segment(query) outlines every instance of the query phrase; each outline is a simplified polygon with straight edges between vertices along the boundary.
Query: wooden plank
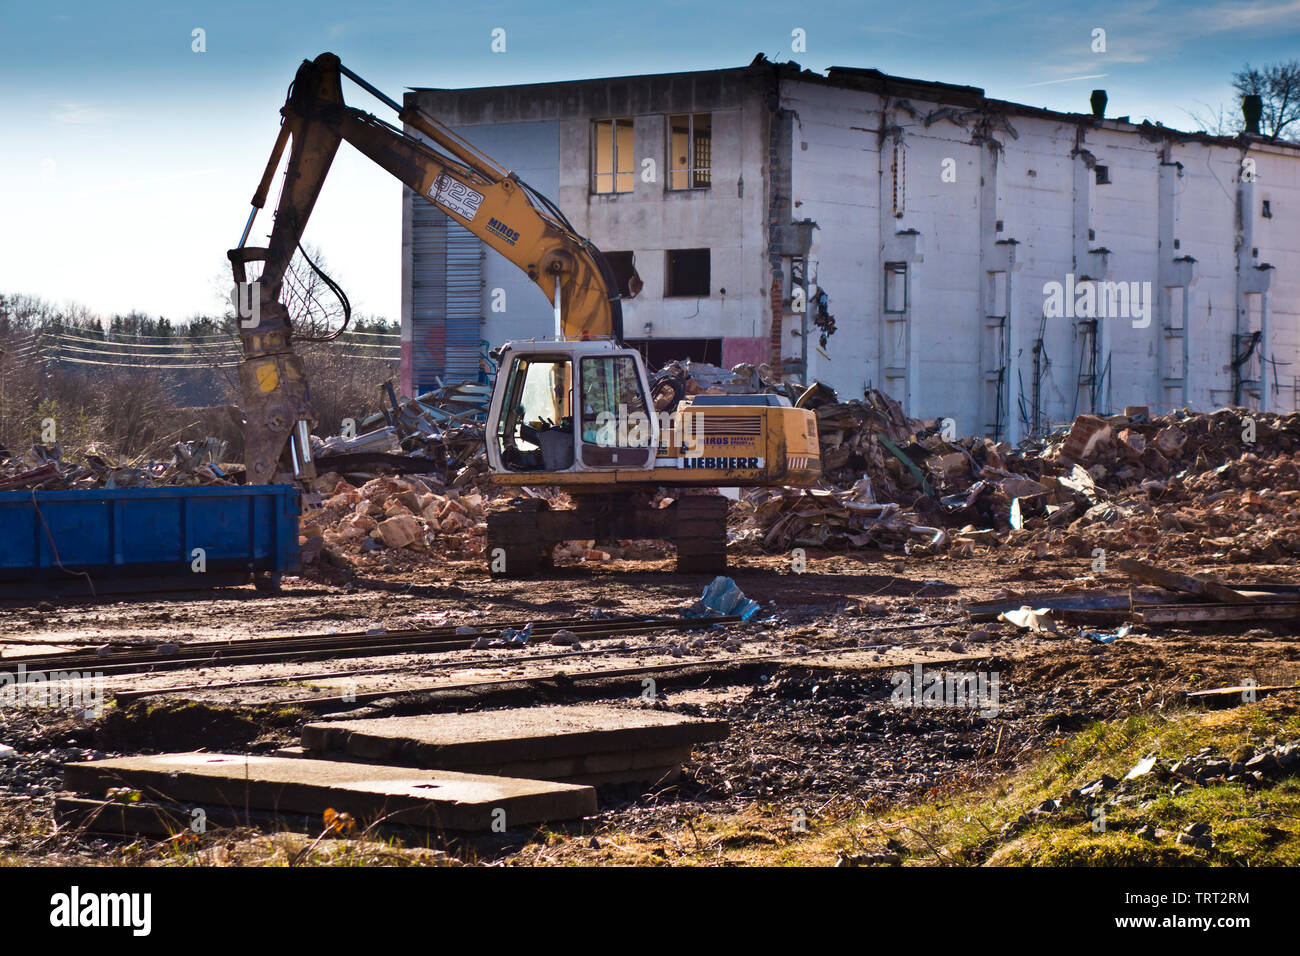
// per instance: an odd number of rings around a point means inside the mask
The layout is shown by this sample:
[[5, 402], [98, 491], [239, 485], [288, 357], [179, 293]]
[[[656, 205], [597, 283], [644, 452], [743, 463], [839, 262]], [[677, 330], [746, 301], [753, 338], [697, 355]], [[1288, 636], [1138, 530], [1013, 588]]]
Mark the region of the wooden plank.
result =
[[1300, 605], [1293, 602], [1277, 603], [1155, 605], [1134, 608], [1134, 615], [1137, 620], [1147, 624], [1162, 623], [1184, 623], [1262, 620], [1300, 620]]
[[1112, 565], [1130, 576], [1159, 586], [1181, 591], [1223, 603], [1252, 603], [1252, 599], [1229, 587], [1209, 578], [1187, 575], [1154, 566], [1150, 564], [1131, 559], [1116, 559]]
[[1185, 695], [1190, 699], [1235, 695], [1252, 692], [1258, 695], [1262, 694], [1295, 690], [1300, 690], [1300, 684], [1296, 685], [1278, 685], [1256, 686], [1245, 685], [1230, 687], [1221, 687], [1189, 692]]

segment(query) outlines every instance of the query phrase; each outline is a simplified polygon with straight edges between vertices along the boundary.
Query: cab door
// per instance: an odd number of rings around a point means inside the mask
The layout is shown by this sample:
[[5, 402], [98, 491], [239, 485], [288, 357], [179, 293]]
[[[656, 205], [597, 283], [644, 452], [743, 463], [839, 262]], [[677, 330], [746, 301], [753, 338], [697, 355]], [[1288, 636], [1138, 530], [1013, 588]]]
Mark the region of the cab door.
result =
[[583, 469], [648, 469], [653, 467], [658, 440], [659, 422], [648, 400], [649, 386], [640, 354], [629, 350], [594, 352], [577, 358], [576, 404], [578, 413], [580, 462]]

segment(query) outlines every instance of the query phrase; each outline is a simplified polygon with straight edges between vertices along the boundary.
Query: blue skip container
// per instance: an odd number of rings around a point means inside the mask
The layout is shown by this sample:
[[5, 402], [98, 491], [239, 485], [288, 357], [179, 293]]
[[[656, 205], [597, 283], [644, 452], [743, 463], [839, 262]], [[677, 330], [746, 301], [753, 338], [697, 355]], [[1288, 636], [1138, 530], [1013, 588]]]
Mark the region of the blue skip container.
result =
[[263, 590], [278, 590], [281, 574], [299, 569], [298, 532], [299, 492], [292, 485], [214, 486], [0, 492], [0, 592], [24, 597], [42, 591], [86, 595], [128, 591], [189, 589], [254, 584]]

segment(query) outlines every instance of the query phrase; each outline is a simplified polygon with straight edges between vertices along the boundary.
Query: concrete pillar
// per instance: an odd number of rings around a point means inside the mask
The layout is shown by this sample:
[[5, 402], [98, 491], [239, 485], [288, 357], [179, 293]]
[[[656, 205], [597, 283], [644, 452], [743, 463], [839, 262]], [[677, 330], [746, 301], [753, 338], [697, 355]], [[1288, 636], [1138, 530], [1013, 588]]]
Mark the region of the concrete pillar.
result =
[[[1084, 281], [1098, 282], [1109, 277], [1109, 250], [1102, 246], [1095, 246], [1096, 238], [1091, 225], [1091, 201], [1095, 178], [1095, 156], [1081, 147], [1084, 133], [1080, 130], [1076, 147], [1073, 151], [1072, 252], [1073, 273], [1076, 287]], [[1086, 327], [1095, 321], [1096, 377], [1108, 375], [1110, 333], [1106, 320], [1077, 319], [1073, 360], [1076, 368], [1088, 368]], [[1075, 384], [1079, 391], [1078, 407], [1080, 411], [1093, 412], [1101, 410], [1107, 403], [1098, 381], [1087, 385], [1081, 381]], [[1089, 392], [1097, 397], [1094, 402]]]
[[[917, 313], [917, 293], [920, 287], [918, 268], [924, 260], [920, 234], [916, 229], [893, 233], [883, 245], [881, 314], [879, 359], [881, 371], [881, 386], [886, 393], [900, 402], [906, 413], [913, 414], [920, 387], [920, 373]], [[907, 269], [904, 278], [904, 297], [907, 306], [902, 312], [888, 313], [884, 312], [887, 276], [883, 272], [886, 263], [903, 263]]]
[[979, 202], [980, 255], [979, 340], [978, 373], [979, 417], [977, 432], [1014, 443], [1023, 438], [1023, 428], [1018, 416], [1012, 414], [1011, 392], [1017, 380], [1012, 364], [1016, 341], [1023, 323], [1019, 322], [1014, 274], [1020, 265], [1016, 257], [1017, 240], [1002, 236], [998, 202], [999, 142], [989, 138], [982, 145]]
[[[1180, 254], [1178, 237], [1180, 218], [1178, 183], [1184, 176], [1182, 164], [1162, 159], [1159, 168], [1158, 203], [1158, 261], [1156, 316], [1154, 332], [1157, 337], [1155, 380], [1155, 393], [1161, 412], [1175, 405], [1185, 407], [1191, 404], [1192, 389], [1190, 359], [1190, 339], [1192, 332], [1189, 326], [1191, 287], [1195, 277], [1195, 259]], [[1171, 307], [1173, 289], [1182, 289], [1182, 303], [1179, 326], [1175, 328]], [[1175, 368], [1167, 374], [1166, 369], [1171, 363]]]

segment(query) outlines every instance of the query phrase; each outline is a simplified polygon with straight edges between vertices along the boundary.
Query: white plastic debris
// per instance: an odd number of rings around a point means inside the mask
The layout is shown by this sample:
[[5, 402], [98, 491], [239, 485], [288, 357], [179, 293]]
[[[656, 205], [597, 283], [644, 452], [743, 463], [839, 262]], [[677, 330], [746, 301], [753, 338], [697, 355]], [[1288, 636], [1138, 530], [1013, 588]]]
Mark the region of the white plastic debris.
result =
[[1157, 759], [1155, 754], [1139, 761], [1128, 773], [1125, 778], [1127, 780], [1135, 779], [1150, 773], [1154, 767]]
[[1024, 629], [1028, 629], [1037, 633], [1056, 633], [1056, 623], [1052, 620], [1050, 608], [1036, 609], [1026, 605], [1017, 610], [1003, 611], [999, 616], [999, 620], [1005, 621]]

